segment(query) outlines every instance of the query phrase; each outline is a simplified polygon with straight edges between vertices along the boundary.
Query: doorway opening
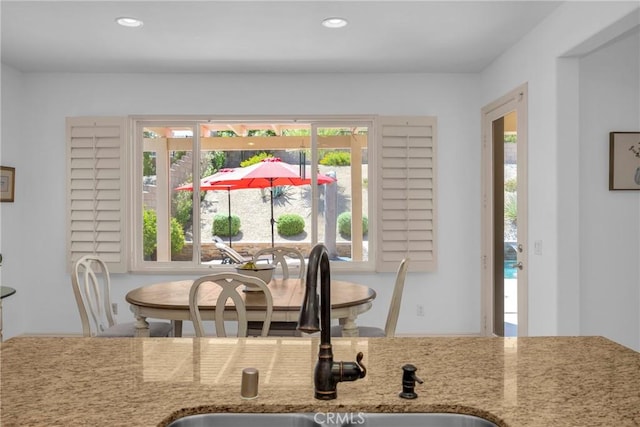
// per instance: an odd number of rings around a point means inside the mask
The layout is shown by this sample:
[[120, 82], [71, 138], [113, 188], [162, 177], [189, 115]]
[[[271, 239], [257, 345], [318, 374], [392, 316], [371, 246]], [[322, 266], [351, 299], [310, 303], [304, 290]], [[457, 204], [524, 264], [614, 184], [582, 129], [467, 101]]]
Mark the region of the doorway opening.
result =
[[482, 209], [483, 285], [482, 331], [484, 335], [509, 336], [527, 336], [527, 282], [526, 278], [527, 240], [527, 213], [526, 90], [525, 84], [482, 109], [483, 121], [483, 205]]

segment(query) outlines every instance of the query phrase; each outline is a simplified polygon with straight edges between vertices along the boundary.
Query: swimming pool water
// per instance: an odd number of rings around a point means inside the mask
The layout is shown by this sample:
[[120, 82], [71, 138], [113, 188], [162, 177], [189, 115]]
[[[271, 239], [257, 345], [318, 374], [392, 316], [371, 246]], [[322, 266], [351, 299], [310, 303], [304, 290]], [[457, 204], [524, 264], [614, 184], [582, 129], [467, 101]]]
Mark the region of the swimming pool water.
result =
[[514, 260], [505, 260], [504, 263], [504, 278], [507, 279], [513, 279], [517, 278], [517, 269], [513, 266], [518, 261]]

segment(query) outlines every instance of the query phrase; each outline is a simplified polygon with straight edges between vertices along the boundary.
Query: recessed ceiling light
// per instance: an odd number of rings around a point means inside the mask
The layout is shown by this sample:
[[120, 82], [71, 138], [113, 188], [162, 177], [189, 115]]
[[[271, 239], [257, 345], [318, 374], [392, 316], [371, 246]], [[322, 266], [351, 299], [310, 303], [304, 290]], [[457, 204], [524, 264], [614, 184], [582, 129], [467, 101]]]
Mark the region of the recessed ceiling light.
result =
[[331, 18], [327, 18], [322, 21], [322, 25], [328, 28], [340, 28], [345, 27], [348, 23], [346, 19], [338, 17], [329, 17]]
[[116, 22], [120, 25], [122, 26], [135, 28], [136, 27], [140, 27], [143, 25], [143, 21], [130, 17], [118, 17], [120, 18], [116, 18]]

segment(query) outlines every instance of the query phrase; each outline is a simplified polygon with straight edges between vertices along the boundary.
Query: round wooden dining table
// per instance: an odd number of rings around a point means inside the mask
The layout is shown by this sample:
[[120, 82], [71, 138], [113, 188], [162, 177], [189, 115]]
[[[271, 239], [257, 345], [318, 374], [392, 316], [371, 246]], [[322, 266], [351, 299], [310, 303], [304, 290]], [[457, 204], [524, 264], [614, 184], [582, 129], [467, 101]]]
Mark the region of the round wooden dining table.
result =
[[[182, 336], [182, 321], [190, 320], [189, 301], [189, 293], [193, 280], [179, 280], [152, 284], [140, 287], [128, 292], [125, 298], [136, 318], [136, 336], [148, 338], [149, 332], [147, 318], [164, 319], [171, 320], [174, 326], [174, 336]], [[358, 336], [357, 319], [358, 315], [369, 310], [377, 293], [367, 286], [347, 281], [331, 280], [331, 296], [332, 318], [337, 318], [343, 326], [343, 336]], [[273, 300], [273, 311], [272, 322], [297, 322], [305, 290], [300, 278], [274, 279], [268, 284]], [[263, 321], [266, 307], [263, 292], [243, 292], [249, 321]], [[216, 303], [221, 288], [216, 286], [205, 292], [200, 292], [199, 305], [203, 320], [214, 320]], [[232, 320], [235, 314], [232, 305], [225, 308], [225, 316]]]

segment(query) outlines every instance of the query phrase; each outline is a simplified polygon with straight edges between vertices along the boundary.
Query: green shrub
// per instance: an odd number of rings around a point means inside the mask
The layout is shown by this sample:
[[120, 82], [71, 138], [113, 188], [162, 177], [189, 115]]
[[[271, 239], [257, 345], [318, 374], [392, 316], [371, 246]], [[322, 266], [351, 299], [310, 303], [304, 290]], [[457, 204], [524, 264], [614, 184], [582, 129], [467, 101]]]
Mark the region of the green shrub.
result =
[[516, 178], [512, 178], [507, 180], [506, 180], [504, 184], [504, 191], [509, 192], [515, 192], [517, 189], [517, 182]]
[[351, 164], [350, 153], [342, 151], [333, 151], [325, 154], [323, 158], [318, 162], [321, 164], [327, 166], [347, 166]]
[[215, 214], [213, 222], [212, 231], [213, 235], [220, 236], [225, 236], [225, 237], [237, 235], [240, 231], [241, 223], [239, 216], [235, 215], [231, 215], [231, 235], [229, 232], [229, 216], [224, 214]]
[[202, 178], [203, 177], [211, 175], [223, 168], [226, 162], [226, 153], [223, 151], [208, 151], [203, 153], [203, 157], [201, 161], [202, 165], [200, 173]]
[[268, 129], [252, 129], [247, 132], [247, 136], [251, 136], [270, 137], [278, 135], [273, 130], [269, 129]]
[[[143, 213], [143, 252], [146, 259], [150, 259], [155, 252], [157, 247], [157, 216], [155, 210], [145, 209]], [[171, 220], [171, 253], [173, 254], [181, 252], [185, 243], [185, 238], [183, 228], [176, 219], [172, 217]]]
[[255, 155], [241, 162], [240, 165], [242, 167], [246, 167], [260, 162], [266, 158], [274, 156], [265, 152], [261, 152], [261, 153]]
[[517, 193], [506, 193], [504, 201], [504, 220], [510, 222], [515, 223], [517, 219]]
[[[351, 237], [351, 212], [343, 212], [338, 216], [337, 220], [338, 230], [341, 235], [345, 237]], [[363, 216], [362, 221], [363, 236], [368, 233], [368, 218], [365, 216]]]
[[157, 219], [156, 212], [152, 210], [145, 209], [143, 213], [143, 251], [145, 259], [153, 254], [156, 248], [157, 244], [156, 240], [157, 236], [157, 227], [156, 229]]
[[173, 151], [171, 152], [170, 153], [170, 160], [171, 164], [177, 163], [180, 160], [185, 156], [187, 152], [185, 151]]
[[192, 191], [176, 191], [173, 196], [174, 208], [174, 216], [183, 229], [187, 229], [191, 224], [192, 220]]
[[171, 217], [171, 251], [172, 255], [177, 254], [181, 252], [184, 246], [185, 242], [185, 238], [184, 231], [182, 227], [176, 219], [177, 218]]
[[299, 234], [304, 231], [305, 222], [303, 217], [297, 214], [284, 214], [279, 216], [277, 220], [277, 230], [279, 235], [286, 236], [294, 236]]
[[153, 153], [145, 151], [143, 154], [143, 176], [151, 176], [156, 175], [156, 171], [155, 160], [151, 155]]

